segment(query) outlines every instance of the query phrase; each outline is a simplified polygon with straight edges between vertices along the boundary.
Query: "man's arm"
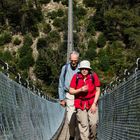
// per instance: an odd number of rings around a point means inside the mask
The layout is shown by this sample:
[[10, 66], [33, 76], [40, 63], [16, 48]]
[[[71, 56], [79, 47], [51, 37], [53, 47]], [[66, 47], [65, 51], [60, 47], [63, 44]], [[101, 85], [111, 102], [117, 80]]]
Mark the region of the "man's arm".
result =
[[62, 104], [63, 108], [66, 104], [65, 99], [65, 95], [64, 84], [65, 80], [64, 82], [64, 76], [65, 66], [63, 66], [61, 70], [60, 76], [59, 79], [58, 91], [60, 103], [61, 106]]

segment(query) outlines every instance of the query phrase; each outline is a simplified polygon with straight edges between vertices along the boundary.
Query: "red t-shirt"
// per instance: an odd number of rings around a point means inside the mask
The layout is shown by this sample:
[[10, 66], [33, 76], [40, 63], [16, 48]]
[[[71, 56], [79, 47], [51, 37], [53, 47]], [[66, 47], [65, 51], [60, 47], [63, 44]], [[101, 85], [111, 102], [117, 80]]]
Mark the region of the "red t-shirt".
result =
[[[78, 93], [79, 94], [75, 95], [75, 99], [74, 104], [76, 109], [77, 108], [84, 110], [86, 107], [86, 109], [90, 109], [90, 108], [93, 103], [96, 92], [96, 87], [100, 87], [100, 82], [98, 77], [96, 73], [94, 71], [93, 75], [94, 79], [94, 82], [91, 81], [93, 81], [90, 74], [88, 74], [86, 80], [84, 80], [84, 76], [83, 78], [82, 74], [75, 74], [72, 79], [70, 85], [71, 88], [78, 89], [82, 87], [83, 85], [87, 85], [88, 87], [88, 92], [84, 92]], [[78, 76], [78, 81], [76, 85], [76, 80]]]

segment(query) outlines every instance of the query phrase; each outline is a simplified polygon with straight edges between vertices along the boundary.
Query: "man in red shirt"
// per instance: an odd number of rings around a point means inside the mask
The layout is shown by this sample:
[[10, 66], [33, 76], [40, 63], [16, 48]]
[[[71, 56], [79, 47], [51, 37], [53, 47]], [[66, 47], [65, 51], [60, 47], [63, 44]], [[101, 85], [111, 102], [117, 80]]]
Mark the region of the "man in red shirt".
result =
[[90, 132], [91, 131], [94, 138], [96, 137], [95, 135], [97, 120], [98, 122], [98, 109], [97, 104], [100, 94], [100, 82], [98, 77], [96, 73], [95, 72], [91, 73], [90, 61], [84, 60], [80, 62], [80, 64], [79, 68], [80, 72], [74, 75], [71, 81], [69, 92], [74, 95], [75, 95], [75, 99], [74, 104], [77, 112], [76, 115], [78, 123], [78, 127], [80, 132], [80, 136], [82, 140], [89, 140], [91, 135]]

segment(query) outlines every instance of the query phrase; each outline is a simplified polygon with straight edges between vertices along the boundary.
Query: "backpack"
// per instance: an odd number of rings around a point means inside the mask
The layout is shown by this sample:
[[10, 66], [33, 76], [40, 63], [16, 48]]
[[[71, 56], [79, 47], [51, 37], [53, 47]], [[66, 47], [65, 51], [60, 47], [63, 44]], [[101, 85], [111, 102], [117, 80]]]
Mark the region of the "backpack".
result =
[[[90, 80], [91, 78], [93, 85], [94, 83], [94, 75], [93, 77], [94, 73], [95, 72], [90, 72]], [[79, 73], [80, 72], [76, 73], [76, 87], [78, 84], [78, 82], [80, 78], [79, 77]]]
[[[66, 63], [65, 65], [64, 76], [63, 74], [64, 78], [64, 82], [65, 80], [65, 78], [68, 67], [69, 63]], [[79, 79], [80, 79], [78, 74], [80, 73], [78, 71], [76, 74], [76, 87], [78, 84]], [[90, 77], [92, 81], [93, 85], [94, 83], [94, 75], [93, 77], [94, 73], [95, 72], [90, 72]]]

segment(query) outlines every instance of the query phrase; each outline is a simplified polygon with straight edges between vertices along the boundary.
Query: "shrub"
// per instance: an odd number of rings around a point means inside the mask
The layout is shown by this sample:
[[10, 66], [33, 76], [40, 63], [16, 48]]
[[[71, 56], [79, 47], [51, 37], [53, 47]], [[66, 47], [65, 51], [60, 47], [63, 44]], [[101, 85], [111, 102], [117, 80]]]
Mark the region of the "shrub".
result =
[[101, 49], [98, 54], [99, 65], [99, 69], [101, 69], [103, 71], [108, 71], [110, 67], [110, 62], [112, 58], [111, 58], [109, 54], [108, 49]]
[[86, 53], [85, 56], [85, 58], [91, 61], [97, 56], [97, 54], [95, 48], [89, 48]]
[[62, 23], [61, 19], [59, 18], [55, 18], [53, 22], [53, 25], [57, 27], [61, 27]]
[[88, 44], [88, 47], [89, 49], [92, 48], [96, 49], [97, 45], [96, 42], [92, 39], [91, 39]]
[[95, 35], [95, 33], [94, 22], [92, 21], [90, 21], [87, 27], [87, 32], [88, 32], [93, 35]]
[[52, 0], [40, 0], [38, 1], [42, 4], [46, 4], [50, 2]]
[[68, 5], [68, 0], [61, 0], [63, 5], [69, 6]]
[[33, 37], [35, 37], [39, 36], [39, 34], [38, 27], [35, 25], [31, 27], [31, 33]]
[[19, 52], [19, 57], [21, 58], [26, 56], [30, 54], [31, 56], [32, 54], [32, 48], [30, 46], [24, 45], [18, 50]]
[[86, 7], [94, 7], [95, 5], [95, 0], [83, 0], [83, 4], [84, 3]]
[[52, 18], [50, 19], [55, 19], [57, 16], [57, 12], [55, 11], [50, 12], [48, 13], [48, 17]]
[[82, 7], [76, 7], [75, 12], [74, 14], [79, 18], [80, 18], [87, 14], [86, 9]]
[[58, 9], [57, 14], [58, 17], [63, 17], [64, 15], [64, 11], [62, 9]]
[[38, 60], [36, 61], [35, 70], [34, 71], [36, 75], [39, 79], [43, 80], [48, 84], [52, 83], [51, 82], [50, 75], [51, 77], [52, 72], [51, 71], [51, 67], [47, 65], [47, 63], [46, 59], [42, 58], [39, 56]]
[[24, 45], [27, 46], [31, 46], [33, 43], [32, 38], [28, 35], [27, 34], [24, 38]]
[[19, 45], [21, 42], [21, 40], [17, 37], [16, 37], [13, 42], [14, 45]]
[[12, 38], [11, 34], [9, 32], [5, 32], [1, 34], [0, 37], [0, 45], [3, 45], [7, 43], [10, 43]]
[[47, 41], [46, 40], [48, 39], [44, 38], [39, 38], [37, 44], [37, 49], [39, 49], [43, 48], [47, 46]]
[[8, 51], [4, 51], [2, 54], [2, 57], [0, 57], [4, 60], [2, 61], [10, 62], [8, 61], [12, 60], [12, 53], [11, 55], [10, 51], [6, 50]]
[[33, 60], [32, 54], [29, 54], [23, 57], [19, 60], [18, 67], [22, 70], [27, 69], [31, 66], [33, 66], [34, 62], [34, 58]]
[[60, 36], [58, 32], [57, 31], [53, 31], [49, 33], [47, 37], [47, 41], [50, 43], [55, 43], [59, 41], [60, 40]]
[[60, 2], [62, 0], [52, 0], [55, 2]]
[[98, 38], [98, 42], [97, 43], [98, 47], [104, 47], [106, 43], [106, 39], [103, 33], [101, 33]]
[[45, 23], [43, 26], [43, 32], [45, 33], [49, 33], [51, 31], [51, 27], [50, 24]]

